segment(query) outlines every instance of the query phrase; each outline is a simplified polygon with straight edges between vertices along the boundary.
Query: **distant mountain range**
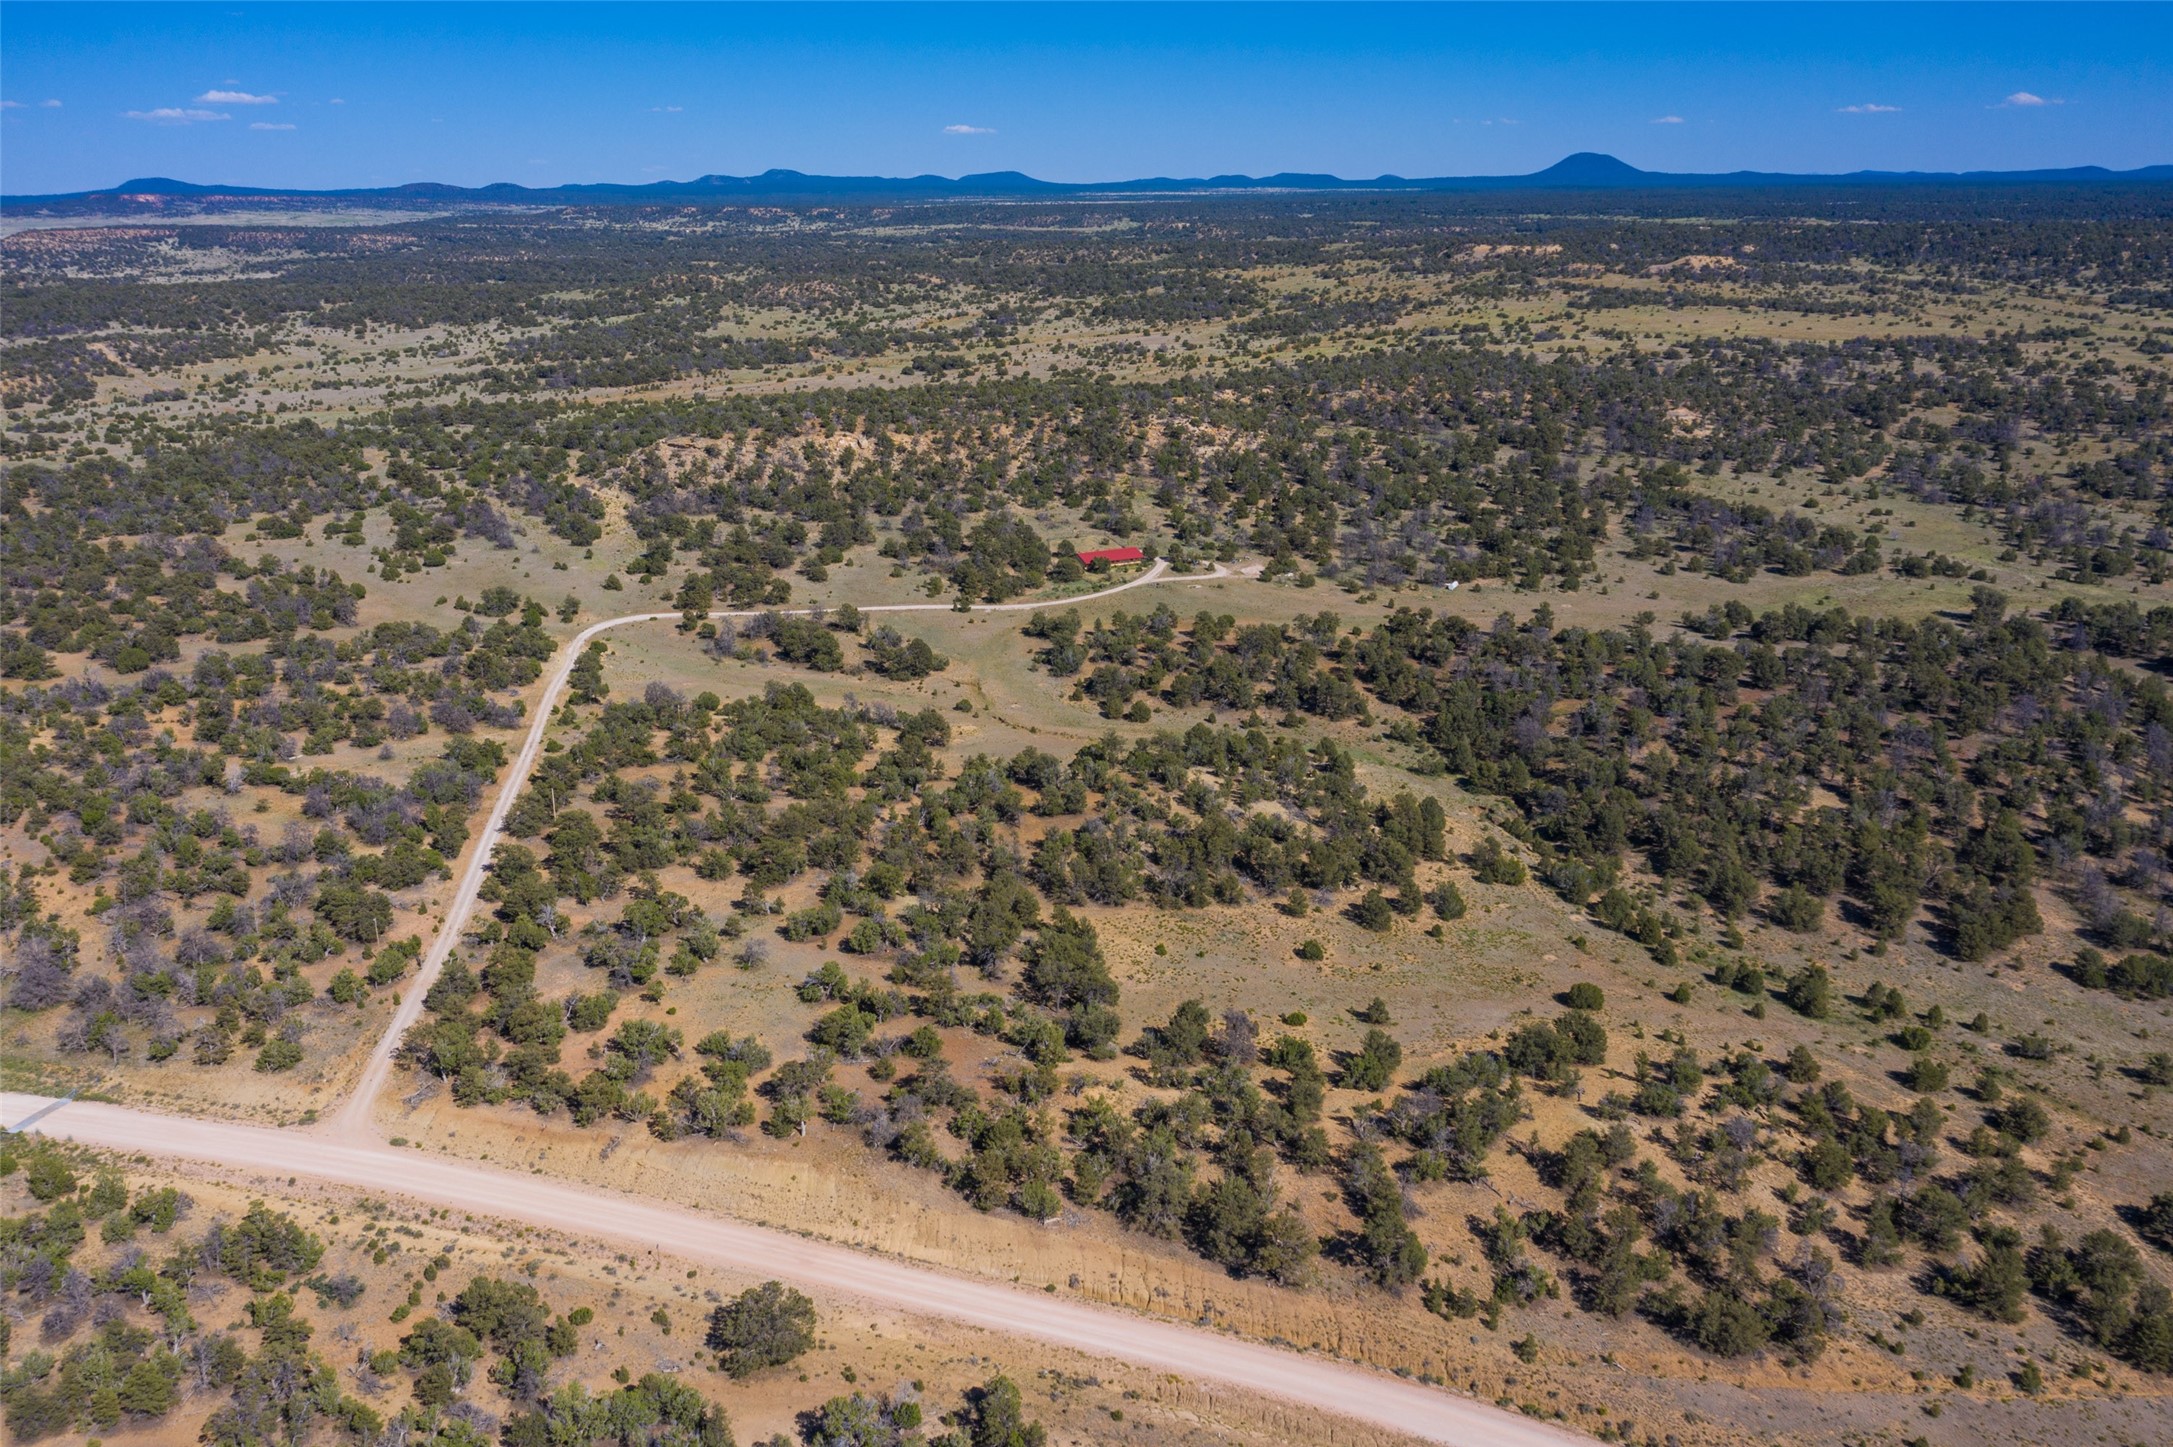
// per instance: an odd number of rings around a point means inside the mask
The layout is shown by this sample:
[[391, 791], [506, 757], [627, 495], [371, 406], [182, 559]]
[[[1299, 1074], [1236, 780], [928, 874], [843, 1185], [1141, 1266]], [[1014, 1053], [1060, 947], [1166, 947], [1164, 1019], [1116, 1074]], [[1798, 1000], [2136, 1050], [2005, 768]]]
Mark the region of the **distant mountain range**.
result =
[[2015, 171], [1937, 172], [1860, 171], [1841, 174], [1797, 174], [1772, 172], [1678, 173], [1645, 171], [1605, 154], [1583, 151], [1538, 172], [1513, 176], [1346, 179], [1330, 175], [1283, 173], [1268, 176], [1160, 177], [1096, 183], [1052, 183], [1017, 172], [984, 173], [952, 178], [930, 175], [907, 177], [823, 176], [776, 168], [754, 176], [705, 175], [689, 181], [528, 187], [505, 182], [473, 188], [425, 182], [390, 187], [317, 190], [211, 185], [142, 177], [105, 190], [49, 195], [0, 196], [0, 208], [15, 210], [55, 207], [78, 209], [104, 202], [142, 208], [168, 200], [403, 202], [495, 204], [631, 204], [781, 200], [979, 199], [1236, 192], [1385, 192], [1590, 191], [1915, 186], [1997, 187], [2023, 185], [2158, 185], [2173, 182], [2173, 164], [2118, 171], [2096, 166]]

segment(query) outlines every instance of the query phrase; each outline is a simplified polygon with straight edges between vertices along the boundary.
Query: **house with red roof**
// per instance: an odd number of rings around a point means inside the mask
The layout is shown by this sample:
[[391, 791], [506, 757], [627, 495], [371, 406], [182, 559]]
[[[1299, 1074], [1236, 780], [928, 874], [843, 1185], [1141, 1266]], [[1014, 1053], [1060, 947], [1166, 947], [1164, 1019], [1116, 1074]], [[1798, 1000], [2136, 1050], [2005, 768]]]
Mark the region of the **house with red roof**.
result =
[[1138, 564], [1146, 560], [1143, 551], [1137, 547], [1119, 547], [1077, 552], [1076, 556], [1082, 565], [1090, 570], [1098, 563], [1111, 568]]

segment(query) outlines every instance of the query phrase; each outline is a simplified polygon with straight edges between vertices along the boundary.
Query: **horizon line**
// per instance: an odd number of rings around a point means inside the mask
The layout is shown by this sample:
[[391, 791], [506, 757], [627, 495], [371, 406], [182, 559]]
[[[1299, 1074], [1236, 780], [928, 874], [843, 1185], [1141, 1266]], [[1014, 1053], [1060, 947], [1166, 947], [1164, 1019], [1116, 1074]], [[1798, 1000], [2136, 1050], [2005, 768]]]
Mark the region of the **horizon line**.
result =
[[1906, 184], [2151, 183], [2173, 181], [2173, 164], [2162, 163], [2118, 170], [2095, 164], [2003, 170], [1942, 171], [1861, 169], [1847, 172], [1785, 172], [1744, 169], [1722, 172], [1647, 171], [1603, 152], [1582, 151], [1532, 173], [1410, 177], [1387, 172], [1365, 179], [1309, 172], [1233, 173], [1201, 177], [1154, 176], [1089, 182], [1048, 181], [1017, 170], [941, 175], [888, 176], [811, 173], [778, 166], [750, 175], [708, 173], [685, 180], [570, 182], [538, 187], [504, 180], [471, 186], [424, 180], [389, 185], [316, 187], [189, 182], [169, 177], [133, 177], [108, 187], [50, 193], [0, 194], [0, 205], [21, 206], [139, 195], [178, 199], [428, 197], [489, 199], [521, 197], [668, 197], [860, 193], [953, 196], [1138, 194], [1249, 191], [1297, 192], [1552, 189], [1643, 189]]

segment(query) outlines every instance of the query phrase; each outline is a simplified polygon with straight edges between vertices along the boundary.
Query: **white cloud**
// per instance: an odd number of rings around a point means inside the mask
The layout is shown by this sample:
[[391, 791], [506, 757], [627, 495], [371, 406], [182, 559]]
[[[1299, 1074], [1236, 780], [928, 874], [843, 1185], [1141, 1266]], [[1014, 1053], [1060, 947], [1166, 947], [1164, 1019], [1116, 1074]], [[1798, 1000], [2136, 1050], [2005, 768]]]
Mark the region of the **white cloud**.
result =
[[1849, 115], [1882, 114], [1899, 113], [1902, 108], [1898, 106], [1875, 103], [1863, 103], [1836, 108], [1836, 113]]
[[1658, 125], [1680, 125], [1685, 123], [1684, 118], [1678, 115], [1670, 114], [1652, 119], [1651, 124]]
[[2004, 98], [1999, 104], [1999, 108], [2032, 108], [2065, 104], [2061, 99], [2050, 99], [2025, 91], [2017, 91]]
[[39, 103], [41, 108], [62, 108], [63, 103], [58, 99], [48, 99]]
[[347, 102], [342, 98], [335, 97], [330, 99], [327, 103], [331, 105], [345, 105]]
[[147, 110], [133, 110], [122, 113], [125, 118], [163, 125], [180, 125], [230, 120], [231, 116], [225, 113], [199, 108], [160, 107]]
[[293, 131], [298, 128], [291, 123], [253, 122], [248, 128], [254, 131], [267, 131], [280, 132]]
[[0, 109], [10, 110], [24, 108], [24, 103], [19, 101], [11, 100], [0, 100]]
[[678, 105], [659, 105], [648, 108], [653, 113], [679, 113], [683, 111], [683, 107]]
[[949, 135], [967, 136], [972, 135], [990, 135], [995, 133], [994, 128], [963, 124], [951, 124], [943, 127], [943, 133]]
[[276, 95], [258, 94], [237, 90], [212, 89], [194, 98], [199, 104], [224, 105], [269, 105], [279, 103]]

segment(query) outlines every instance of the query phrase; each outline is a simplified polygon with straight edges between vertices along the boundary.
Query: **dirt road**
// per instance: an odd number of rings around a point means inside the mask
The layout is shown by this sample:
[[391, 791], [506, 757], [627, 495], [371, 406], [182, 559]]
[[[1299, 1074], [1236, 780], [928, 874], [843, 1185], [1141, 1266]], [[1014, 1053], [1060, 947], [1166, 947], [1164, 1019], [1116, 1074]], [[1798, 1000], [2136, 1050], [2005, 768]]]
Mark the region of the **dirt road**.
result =
[[[143, 1152], [368, 1189], [644, 1250], [660, 1247], [675, 1257], [745, 1275], [784, 1279], [827, 1295], [855, 1298], [1136, 1364], [1201, 1382], [1217, 1382], [1431, 1441], [1481, 1447], [1556, 1447], [1589, 1441], [1561, 1429], [1422, 1385], [1328, 1360], [996, 1283], [958, 1276], [669, 1205], [383, 1145], [338, 1140], [296, 1131], [157, 1115], [107, 1104], [74, 1101], [41, 1116], [29, 1132], [113, 1150]], [[54, 1104], [48, 1097], [0, 1094], [0, 1124], [19, 1122]]]
[[[0, 1124], [100, 1148], [161, 1155], [396, 1194], [492, 1217], [648, 1250], [659, 1247], [687, 1261], [913, 1311], [1289, 1401], [1430, 1441], [1485, 1447], [1555, 1447], [1589, 1440], [1507, 1411], [1394, 1377], [1257, 1343], [876, 1256], [678, 1207], [388, 1146], [374, 1129], [373, 1112], [402, 1037], [420, 1016], [424, 996], [461, 936], [507, 816], [540, 753], [548, 723], [574, 663], [592, 640], [613, 628], [681, 618], [678, 612], [646, 612], [607, 619], [587, 627], [558, 652], [531, 722], [418, 972], [341, 1109], [312, 1130], [288, 1130], [167, 1116], [112, 1105], [0, 1094]], [[1067, 600], [978, 606], [974, 612], [1000, 612], [1085, 603], [1158, 582], [1209, 581], [1236, 575], [1219, 565], [1207, 574], [1171, 574], [1160, 559], [1139, 578]], [[952, 611], [950, 604], [866, 606], [864, 614]], [[711, 618], [753, 618], [757, 611], [720, 611]]]
[[[372, 1112], [392, 1069], [399, 1042], [420, 1016], [424, 998], [460, 938], [502, 832], [504, 821], [538, 758], [550, 718], [572, 668], [592, 640], [606, 632], [633, 624], [681, 619], [680, 611], [634, 613], [599, 621], [584, 629], [558, 651], [519, 751], [500, 784], [496, 799], [464, 868], [442, 922], [422, 960], [417, 978], [403, 986], [400, 1002], [343, 1105], [320, 1124], [319, 1131], [328, 1137], [359, 1142], [373, 1139]], [[1220, 564], [1205, 574], [1170, 574], [1168, 560], [1158, 559], [1141, 576], [1095, 592], [1055, 601], [976, 605], [973, 612], [1004, 612], [1080, 604], [1159, 582], [1208, 581], [1235, 575]], [[955, 611], [950, 603], [872, 605], [859, 610], [865, 615]], [[811, 609], [724, 610], [708, 613], [710, 619], [746, 619], [777, 610], [788, 616], [807, 616]]]

